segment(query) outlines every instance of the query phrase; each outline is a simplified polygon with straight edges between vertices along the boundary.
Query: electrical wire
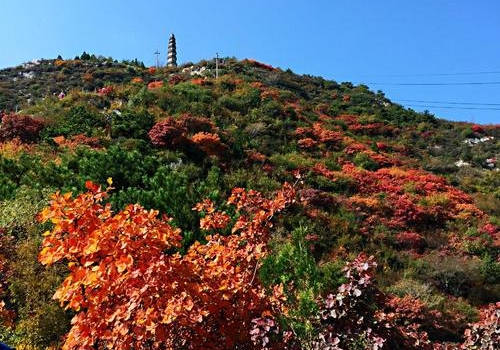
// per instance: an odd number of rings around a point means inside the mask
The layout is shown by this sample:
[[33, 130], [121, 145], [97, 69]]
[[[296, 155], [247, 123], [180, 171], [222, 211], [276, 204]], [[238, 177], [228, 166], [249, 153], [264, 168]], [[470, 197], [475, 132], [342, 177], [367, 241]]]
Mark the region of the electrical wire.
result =
[[435, 106], [421, 105], [413, 104], [409, 104], [405, 106], [414, 107], [426, 108], [430, 109], [435, 108], [452, 109], [471, 110], [496, 110], [500, 111], [500, 108], [496, 108], [492, 107], [491, 108], [487, 107], [468, 107], [448, 106]]
[[398, 101], [407, 102], [425, 103], [438, 104], [462, 105], [491, 106], [500, 106], [500, 103], [485, 103], [465, 102], [460, 102], [442, 101], [438, 101], [420, 100], [402, 99], [398, 99]]
[[362, 74], [358, 76], [369, 77], [367, 76], [374, 77], [428, 77], [437, 76], [435, 77], [442, 76], [464, 76], [479, 75], [483, 75], [500, 74], [500, 71], [481, 71], [477, 72], [464, 72], [442, 73], [427, 73], [405, 74], [386, 74], [382, 75], [368, 74]]
[[382, 82], [384, 83], [376, 82], [368, 82], [360, 83], [365, 85], [369, 84], [374, 85], [398, 86], [441, 86], [462, 85], [500, 85], [500, 81], [494, 81], [492, 82], [462, 82], [440, 83], [388, 83]]

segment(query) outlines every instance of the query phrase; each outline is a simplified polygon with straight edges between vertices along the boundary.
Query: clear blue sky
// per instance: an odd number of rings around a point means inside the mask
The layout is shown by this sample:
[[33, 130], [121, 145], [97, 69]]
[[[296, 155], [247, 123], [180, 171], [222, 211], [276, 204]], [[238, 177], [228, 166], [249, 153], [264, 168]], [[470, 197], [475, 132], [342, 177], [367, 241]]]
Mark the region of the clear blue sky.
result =
[[[402, 83], [500, 82], [500, 1], [496, 0], [456, 1], [424, 0], [405, 1], [329, 0], [254, 0], [250, 1], [228, 0], [208, 1], [132, 0], [0, 0], [0, 67], [12, 66], [36, 58], [54, 58], [59, 54], [68, 59], [84, 51], [120, 59], [139, 59], [151, 66], [154, 62], [153, 52], [158, 48], [165, 58], [169, 32], [175, 32], [177, 39], [179, 61], [184, 62], [213, 57], [216, 50], [225, 56], [255, 59], [300, 73], [324, 76], [338, 81]], [[368, 84], [373, 90], [382, 89], [393, 101], [408, 100], [479, 103], [500, 103], [500, 85], [390, 86]], [[433, 107], [428, 110], [443, 118], [488, 123], [500, 123], [500, 110], [482, 110], [442, 109]], [[500, 106], [441, 104], [436, 105], [455, 107], [490, 108], [500, 109]], [[430, 74], [464, 73], [499, 72], [494, 74], [452, 75], [435, 76]], [[428, 102], [404, 102], [405, 105], [415, 104], [429, 106]]]

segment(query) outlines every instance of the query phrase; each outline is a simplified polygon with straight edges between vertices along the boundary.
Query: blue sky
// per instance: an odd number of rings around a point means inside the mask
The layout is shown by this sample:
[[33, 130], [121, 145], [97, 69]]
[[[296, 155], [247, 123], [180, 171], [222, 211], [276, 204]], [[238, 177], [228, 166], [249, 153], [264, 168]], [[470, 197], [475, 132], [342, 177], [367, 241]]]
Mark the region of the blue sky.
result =
[[[373, 83], [427, 83], [500, 82], [500, 0], [455, 1], [433, 0], [404, 1], [328, 0], [301, 1], [289, 0], [216, 1], [124, 0], [44, 0], [0, 0], [0, 67], [13, 66], [35, 58], [53, 58], [59, 54], [68, 59], [84, 51], [120, 59], [139, 59], [151, 66], [154, 62], [153, 52], [158, 48], [164, 59], [169, 33], [174, 32], [177, 38], [179, 61], [184, 62], [213, 57], [216, 51], [227, 57], [252, 58], [302, 74], [320, 75], [334, 80]], [[474, 85], [384, 85], [368, 84], [373, 90], [382, 89], [390, 99], [408, 105], [423, 105], [415, 110], [427, 109], [443, 118], [488, 123], [500, 123], [500, 86], [494, 84]], [[499, 105], [456, 105], [442, 102], [475, 103], [495, 103]], [[495, 110], [438, 108], [429, 106], [438, 106], [499, 109]], [[478, 72], [498, 72], [485, 74], [435, 75]], [[440, 103], [418, 102], [412, 101], [435, 101]]]

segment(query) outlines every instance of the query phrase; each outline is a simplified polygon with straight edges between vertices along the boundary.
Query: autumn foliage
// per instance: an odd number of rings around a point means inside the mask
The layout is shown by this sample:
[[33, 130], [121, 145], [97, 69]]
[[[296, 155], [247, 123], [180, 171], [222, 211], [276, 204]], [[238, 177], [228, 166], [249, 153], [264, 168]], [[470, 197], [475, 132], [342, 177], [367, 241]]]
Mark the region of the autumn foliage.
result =
[[245, 62], [255, 67], [256, 67], [271, 71], [275, 70], [275, 68], [270, 65], [260, 62], [257, 61], [253, 59], [245, 59], [244, 62]]
[[199, 132], [192, 136], [191, 140], [202, 150], [209, 155], [221, 155], [226, 149], [225, 145], [221, 144], [220, 137], [216, 134], [204, 132]]
[[149, 83], [147, 87], [149, 90], [153, 90], [159, 88], [161, 88], [163, 85], [163, 81], [153, 81]]
[[35, 141], [38, 137], [40, 132], [44, 126], [43, 122], [30, 116], [25, 115], [9, 114], [3, 114], [1, 119], [0, 130], [0, 141], [10, 140], [16, 138], [20, 139], [23, 142], [31, 142]]
[[[360, 169], [350, 164], [344, 164], [341, 172], [330, 171], [319, 164], [313, 169], [318, 173], [330, 179], [334, 180], [342, 176], [348, 175], [353, 179], [359, 195], [354, 196], [347, 199], [347, 204], [365, 216], [362, 231], [366, 232], [378, 223], [382, 223], [388, 226], [400, 229], [421, 228], [436, 222], [449, 219], [465, 219], [473, 217], [481, 218], [485, 215], [473, 205], [472, 198], [463, 192], [448, 184], [444, 178], [416, 170], [405, 170], [398, 168], [385, 168], [374, 171]], [[383, 198], [379, 196], [376, 194], [383, 194]]]
[[184, 135], [186, 131], [178, 125], [177, 121], [173, 118], [170, 117], [166, 119], [155, 124], [149, 132], [149, 136], [153, 145], [160, 147], [174, 148], [175, 147], [180, 146], [185, 143], [187, 139]]
[[465, 340], [461, 347], [463, 349], [493, 349], [500, 344], [500, 302], [487, 305], [480, 311], [480, 317], [479, 321], [470, 325], [471, 327], [465, 330]]
[[[113, 213], [109, 204], [104, 204], [110, 189], [104, 190], [90, 182], [86, 183], [88, 191], [74, 198], [69, 194], [55, 193], [49, 206], [40, 215], [40, 220], [52, 222], [53, 229], [46, 232], [39, 258], [43, 264], [49, 265], [66, 260], [70, 273], [53, 297], [76, 313], [63, 349], [89, 349], [97, 345], [115, 349], [145, 348], [230, 349], [251, 344], [250, 334], [251, 322], [271, 307], [264, 291], [256, 277], [257, 262], [266, 252], [266, 246], [273, 217], [294, 201], [294, 189], [286, 183], [273, 199], [265, 199], [259, 192], [234, 189], [228, 201], [239, 215], [231, 230], [232, 234], [224, 236], [214, 232], [204, 244], [197, 242], [190, 247], [184, 256], [175, 251], [180, 247], [181, 231], [169, 225], [169, 218], [159, 217], [157, 211], [145, 209], [138, 205], [130, 205], [118, 213]], [[216, 230], [230, 224], [228, 216], [215, 210], [212, 202], [204, 202], [195, 208], [206, 214], [201, 227]]]
[[98, 90], [98, 94], [102, 96], [107, 96], [111, 95], [114, 91], [114, 87], [112, 86], [107, 86], [103, 87]]
[[[20, 349], [103, 349], [218, 349], [301, 350], [392, 349], [437, 350], [494, 348], [498, 340], [500, 257], [498, 143], [500, 127], [446, 121], [407, 109], [365, 86], [294, 73], [251, 60], [240, 61], [227, 57], [220, 61], [218, 80], [212, 60], [165, 69], [149, 68], [136, 61], [118, 62], [84, 53], [81, 60], [37, 60], [1, 72], [10, 80], [0, 101], [0, 110], [23, 109], [20, 113], [1, 114], [0, 129], [0, 341]], [[116, 188], [100, 188], [111, 175]]]
[[178, 118], [169, 117], [155, 124], [149, 132], [149, 136], [153, 145], [173, 149], [178, 148], [182, 149], [193, 148], [206, 154], [211, 156], [213, 155], [220, 156], [227, 150], [227, 146], [222, 143], [218, 134], [211, 132], [217, 130], [209, 119], [201, 117], [194, 117], [189, 114], [185, 114]]

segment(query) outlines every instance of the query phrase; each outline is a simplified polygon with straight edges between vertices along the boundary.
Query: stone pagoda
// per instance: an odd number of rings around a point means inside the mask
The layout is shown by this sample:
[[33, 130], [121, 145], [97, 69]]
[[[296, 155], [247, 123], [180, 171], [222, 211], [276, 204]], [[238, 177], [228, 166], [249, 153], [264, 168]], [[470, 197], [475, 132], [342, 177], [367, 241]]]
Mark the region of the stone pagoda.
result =
[[168, 67], [177, 67], [177, 61], [176, 44], [176, 40], [174, 34], [171, 34], [168, 45], [167, 68]]

